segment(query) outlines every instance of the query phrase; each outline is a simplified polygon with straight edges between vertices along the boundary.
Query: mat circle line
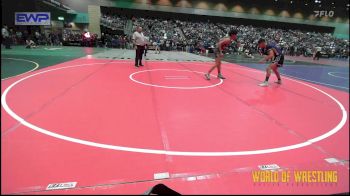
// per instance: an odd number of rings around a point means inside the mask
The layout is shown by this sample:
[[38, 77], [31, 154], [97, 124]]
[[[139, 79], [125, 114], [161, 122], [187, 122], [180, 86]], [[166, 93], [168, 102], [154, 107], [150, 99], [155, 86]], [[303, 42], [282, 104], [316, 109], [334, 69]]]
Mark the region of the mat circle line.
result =
[[0, 59], [7, 59], [14, 60], [25, 61], [35, 64], [35, 67], [34, 68], [30, 70], [16, 75], [1, 79], [2, 80], [10, 79], [11, 78], [25, 74], [33, 71], [39, 68], [39, 64], [36, 62], [25, 59], [11, 58], [4, 58], [6, 57]]
[[328, 75], [339, 78], [348, 79], [349, 79], [349, 77], [345, 77], [334, 75], [337, 73], [339, 73], [344, 74], [341, 72], [328, 72]]
[[[136, 80], [133, 76], [140, 73], [156, 71], [180, 71], [198, 73], [203, 75], [203, 79], [204, 78], [204, 74], [206, 73], [202, 72], [187, 70], [169, 69], [154, 69], [150, 70], [144, 70], [136, 72], [133, 73], [129, 75], [129, 79], [130, 79], [134, 82], [148, 86], [158, 87], [162, 88], [179, 89], [189, 90], [194, 89], [198, 89], [209, 88], [217, 86], [222, 84], [223, 83], [223, 79], [220, 79], [220, 82], [212, 85], [202, 86], [185, 87], [177, 86], [168, 86], [152, 84], [143, 82]], [[214, 77], [215, 76], [211, 74], [211, 76], [212, 76]]]
[[[89, 146], [120, 151], [124, 151], [142, 153], [165, 155], [180, 156], [232, 156], [251, 155], [271, 153], [280, 152], [299, 148], [307, 146], [311, 144], [322, 140], [336, 133], [343, 127], [347, 120], [347, 112], [344, 107], [337, 99], [325, 92], [309, 84], [299, 81], [292, 79], [286, 77], [285, 79], [291, 80], [309, 87], [318, 91], [322, 93], [330, 98], [338, 105], [341, 110], [342, 114], [342, 118], [338, 124], [334, 128], [327, 132], [321, 135], [314, 138], [308, 140], [304, 142], [292, 145], [268, 149], [256, 150], [245, 151], [221, 152], [201, 152], [175, 151], [171, 151], [139, 148], [120, 146], [98, 143], [90, 141], [75, 138], [59, 134], [42, 128], [28, 122], [18, 115], [8, 106], [6, 98], [11, 89], [15, 86], [21, 82], [38, 75], [54, 71], [63, 69], [94, 65], [99, 64], [105, 64], [103, 63], [93, 63], [91, 64], [86, 64], [74, 65], [51, 69], [35, 73], [28, 76], [22, 78], [16, 81], [6, 88], [1, 97], [1, 103], [5, 111], [12, 117], [23, 125], [40, 133], [60, 139]], [[263, 72], [255, 70], [246, 68], [244, 70], [256, 72]], [[237, 69], [243, 69], [242, 67]]]

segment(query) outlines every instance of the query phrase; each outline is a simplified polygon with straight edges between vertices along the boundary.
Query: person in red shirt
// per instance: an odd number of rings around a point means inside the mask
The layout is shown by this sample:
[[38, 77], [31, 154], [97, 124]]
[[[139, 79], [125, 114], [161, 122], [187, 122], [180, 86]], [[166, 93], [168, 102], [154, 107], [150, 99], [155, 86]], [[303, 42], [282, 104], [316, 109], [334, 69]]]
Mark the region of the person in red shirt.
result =
[[207, 74], [205, 74], [205, 78], [208, 80], [210, 80], [210, 74], [216, 67], [218, 71], [218, 75], [217, 78], [224, 79], [226, 78], [222, 76], [221, 71], [221, 61], [224, 55], [223, 54], [223, 50], [228, 46], [234, 41], [237, 40], [237, 30], [231, 30], [228, 35], [230, 36], [226, 37], [225, 37], [220, 40], [216, 45], [216, 48], [214, 49], [215, 59], [215, 65], [209, 70]]

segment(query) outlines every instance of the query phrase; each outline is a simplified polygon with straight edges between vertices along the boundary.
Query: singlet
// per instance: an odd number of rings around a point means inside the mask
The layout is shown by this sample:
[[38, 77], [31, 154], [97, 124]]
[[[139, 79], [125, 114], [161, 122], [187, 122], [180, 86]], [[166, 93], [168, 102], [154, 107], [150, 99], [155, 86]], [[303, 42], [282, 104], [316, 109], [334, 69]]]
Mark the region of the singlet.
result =
[[277, 56], [282, 54], [282, 52], [280, 48], [274, 44], [266, 44], [268, 45], [264, 48], [260, 49], [262, 54], [268, 55], [268, 52], [273, 49], [275, 49], [274, 51], [274, 55]]

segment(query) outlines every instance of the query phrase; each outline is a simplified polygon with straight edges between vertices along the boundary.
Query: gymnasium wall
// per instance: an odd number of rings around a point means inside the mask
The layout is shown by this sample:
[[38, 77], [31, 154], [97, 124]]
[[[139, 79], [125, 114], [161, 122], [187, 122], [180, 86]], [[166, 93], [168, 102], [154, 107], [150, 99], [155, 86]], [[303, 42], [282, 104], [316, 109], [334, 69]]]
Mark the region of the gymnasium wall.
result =
[[88, 5], [96, 5], [110, 7], [114, 7], [131, 9], [148, 10], [179, 13], [226, 17], [230, 17], [254, 20], [263, 21], [270, 21], [308, 25], [323, 27], [328, 27], [334, 29], [332, 32], [336, 37], [349, 38], [349, 24], [348, 13], [344, 10], [346, 9], [334, 10], [334, 17], [315, 17], [314, 9], [309, 9], [306, 7], [294, 7], [288, 3], [279, 5], [275, 7], [271, 6], [271, 3], [265, 4], [260, 0], [253, 1], [257, 3], [251, 3], [252, 1], [234, 0], [236, 1], [228, 0], [209, 1], [207, 0], [83, 0], [61, 0], [59, 1], [71, 7], [79, 12], [88, 12]]

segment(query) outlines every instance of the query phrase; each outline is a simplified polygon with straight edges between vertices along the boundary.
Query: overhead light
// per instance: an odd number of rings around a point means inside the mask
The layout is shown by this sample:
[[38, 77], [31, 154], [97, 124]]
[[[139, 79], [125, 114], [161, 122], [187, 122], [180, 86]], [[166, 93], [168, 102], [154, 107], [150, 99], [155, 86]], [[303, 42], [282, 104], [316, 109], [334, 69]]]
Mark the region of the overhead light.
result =
[[305, 7], [306, 6], [309, 4], [305, 3]]
[[290, 1], [291, 5], [293, 2], [294, 1]]

